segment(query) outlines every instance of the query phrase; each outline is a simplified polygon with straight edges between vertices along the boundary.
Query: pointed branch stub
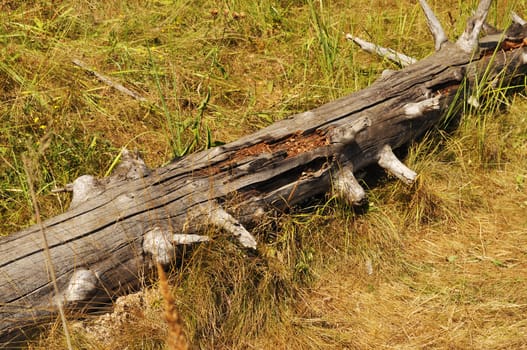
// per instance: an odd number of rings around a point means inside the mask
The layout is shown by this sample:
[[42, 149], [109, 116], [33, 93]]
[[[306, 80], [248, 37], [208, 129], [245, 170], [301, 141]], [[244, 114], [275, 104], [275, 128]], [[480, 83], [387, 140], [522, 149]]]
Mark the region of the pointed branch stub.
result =
[[472, 53], [478, 49], [478, 39], [479, 35], [487, 16], [492, 0], [481, 0], [474, 16], [468, 20], [467, 25], [465, 30], [462, 34], [457, 40], [456, 45], [463, 51], [467, 53]]
[[385, 169], [390, 173], [405, 183], [409, 185], [413, 183], [418, 175], [414, 171], [405, 166], [396, 156], [389, 145], [385, 145], [381, 150], [378, 155], [378, 163], [381, 167]]
[[257, 249], [257, 242], [253, 235], [245, 229], [243, 225], [231, 215], [224, 210], [219, 204], [213, 203], [208, 216], [210, 224], [223, 229], [232, 234], [236, 238], [237, 238], [241, 245], [246, 248]]
[[445, 33], [438, 19], [435, 15], [433, 11], [425, 0], [419, 0], [422, 9], [426, 17], [429, 29], [434, 38], [435, 46], [435, 51], [439, 51], [444, 43], [448, 41], [447, 35]]
[[374, 53], [382, 57], [392, 61], [401, 66], [401, 67], [405, 67], [418, 61], [416, 59], [403, 54], [391, 49], [382, 47], [369, 42], [354, 36], [350, 34], [346, 34], [346, 39], [354, 42], [360, 46], [364, 50], [370, 53]]

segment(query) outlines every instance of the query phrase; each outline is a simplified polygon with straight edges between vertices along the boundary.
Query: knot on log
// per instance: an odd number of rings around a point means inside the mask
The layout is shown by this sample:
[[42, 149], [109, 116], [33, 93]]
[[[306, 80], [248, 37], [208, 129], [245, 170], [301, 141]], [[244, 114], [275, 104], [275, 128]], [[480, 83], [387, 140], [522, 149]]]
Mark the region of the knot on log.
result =
[[329, 139], [331, 144], [347, 145], [355, 141], [357, 134], [366, 129], [372, 125], [372, 120], [368, 117], [361, 117], [356, 120], [348, 124], [340, 126], [334, 128], [329, 131]]
[[104, 184], [103, 184], [93, 176], [89, 175], [83, 175], [75, 179], [72, 184], [67, 184], [63, 190], [64, 191], [72, 191], [72, 198], [69, 209], [72, 209], [78, 206], [82, 203], [87, 201], [91, 198], [93, 198], [97, 196], [103, 192], [105, 188]]
[[73, 272], [66, 288], [55, 300], [56, 303], [62, 303], [71, 306], [76, 303], [87, 302], [95, 295], [99, 288], [100, 284], [98, 275], [93, 271], [86, 268], [80, 267]]

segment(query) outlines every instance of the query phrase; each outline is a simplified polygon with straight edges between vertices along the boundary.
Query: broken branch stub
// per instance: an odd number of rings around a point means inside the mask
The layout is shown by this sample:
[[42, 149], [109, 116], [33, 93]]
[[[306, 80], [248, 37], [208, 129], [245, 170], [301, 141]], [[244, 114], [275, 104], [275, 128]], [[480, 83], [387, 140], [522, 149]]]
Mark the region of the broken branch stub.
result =
[[348, 204], [354, 206], [361, 206], [367, 203], [367, 196], [365, 191], [354, 176], [352, 167], [351, 165], [347, 165], [338, 170], [334, 177], [333, 184], [334, 188], [334, 192], [336, 196], [342, 199]]
[[404, 105], [403, 108], [405, 115], [408, 119], [412, 119], [421, 117], [427, 113], [440, 109], [440, 101], [441, 95], [437, 95], [434, 97], [423, 100], [419, 102], [411, 102]]
[[413, 171], [405, 166], [396, 156], [389, 145], [385, 145], [381, 150], [378, 155], [378, 165], [385, 169], [390, 173], [398, 178], [402, 181], [407, 184], [411, 184], [416, 180], [417, 174]]
[[224, 230], [237, 239], [241, 245], [246, 248], [257, 249], [257, 242], [253, 235], [247, 231], [243, 225], [230, 214], [225, 211], [220, 205], [215, 202], [211, 202], [210, 207], [206, 209], [205, 220], [216, 227]]
[[[60, 295], [56, 297], [46, 266], [39, 226], [33, 226], [0, 239], [0, 344], [14, 346], [16, 340], [24, 337], [25, 331], [47, 322], [57, 313], [57, 303], [90, 305], [93, 300], [113, 297], [143, 285], [140, 277], [155, 261], [168, 266], [174, 259], [174, 245], [210, 240], [204, 233], [210, 227], [219, 228], [222, 233], [234, 236], [241, 246], [251, 249], [258, 248], [258, 238], [250, 233], [250, 228], [259, 223], [265, 211], [285, 211], [315, 196], [337, 194], [352, 204], [363, 204], [368, 198], [353, 173], [377, 163], [409, 184], [417, 176], [394, 156], [392, 150], [406, 145], [438, 124], [447, 111], [460, 110], [458, 103], [466, 101], [479, 76], [485, 75], [490, 83], [498, 76], [503, 87], [524, 81], [527, 70], [527, 49], [520, 44], [513, 45], [503, 45], [498, 40], [487, 40], [486, 50], [468, 52], [459, 46], [445, 42], [437, 52], [379, 80], [369, 87], [309, 111], [292, 116], [231, 143], [180, 158], [161, 168], [150, 170], [138, 158], [124, 159], [109, 178], [97, 179], [88, 177], [71, 185], [75, 199], [67, 212], [47, 220], [44, 224], [52, 263], [55, 268]], [[476, 15], [476, 24], [484, 21], [489, 1], [483, 1]], [[89, 194], [83, 196], [74, 187], [81, 182], [86, 182]], [[503, 48], [499, 55], [489, 54]]]

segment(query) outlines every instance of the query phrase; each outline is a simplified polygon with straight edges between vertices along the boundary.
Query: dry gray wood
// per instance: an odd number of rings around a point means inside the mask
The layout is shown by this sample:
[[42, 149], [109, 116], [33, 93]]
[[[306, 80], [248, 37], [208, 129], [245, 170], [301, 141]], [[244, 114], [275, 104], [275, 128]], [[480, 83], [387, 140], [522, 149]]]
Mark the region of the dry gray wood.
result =
[[419, 0], [421, 6], [425, 14], [430, 31], [434, 37], [435, 47], [436, 51], [439, 51], [443, 43], [447, 42], [448, 38], [435, 14], [430, 7], [427, 2], [423, 0]]
[[[484, 50], [478, 51], [477, 42], [470, 41], [478, 34], [467, 29], [466, 40], [457, 43], [443, 42], [436, 53], [401, 70], [378, 80], [370, 87], [312, 110], [289, 117], [255, 133], [228, 144], [181, 158], [164, 167], [150, 171], [138, 157], [123, 153], [123, 164], [114, 175], [107, 179], [80, 178], [66, 189], [74, 190], [74, 202], [69, 211], [45, 221], [44, 226], [61, 295], [55, 295], [46, 264], [39, 228], [35, 226], [2, 238], [0, 244], [0, 344], [13, 346], [36, 326], [45, 324], [56, 317], [58, 303], [75, 310], [127, 292], [139, 286], [143, 272], [155, 262], [170, 265], [174, 256], [174, 244], [209, 241], [202, 230], [209, 225], [216, 226], [237, 238], [244, 249], [257, 249], [257, 240], [246, 228], [258, 222], [269, 209], [285, 210], [312, 197], [328, 193], [338, 195], [351, 204], [360, 204], [366, 201], [366, 195], [353, 173], [376, 162], [409, 183], [415, 180], [415, 174], [396, 159], [391, 150], [404, 146], [435, 126], [446, 112], [474, 96], [482, 100], [481, 91], [472, 91], [470, 87], [485, 74], [487, 81], [511, 85], [522, 82], [527, 71], [527, 49], [520, 44], [501, 50], [487, 40]], [[484, 20], [485, 10], [481, 5], [476, 15], [476, 22]]]
[[384, 57], [389, 60], [392, 61], [402, 67], [405, 67], [409, 65], [417, 62], [417, 60], [404, 54], [391, 49], [382, 47], [366, 41], [358, 37], [354, 36], [348, 33], [345, 38], [354, 42], [358, 45], [364, 50], [368, 52], [377, 54]]

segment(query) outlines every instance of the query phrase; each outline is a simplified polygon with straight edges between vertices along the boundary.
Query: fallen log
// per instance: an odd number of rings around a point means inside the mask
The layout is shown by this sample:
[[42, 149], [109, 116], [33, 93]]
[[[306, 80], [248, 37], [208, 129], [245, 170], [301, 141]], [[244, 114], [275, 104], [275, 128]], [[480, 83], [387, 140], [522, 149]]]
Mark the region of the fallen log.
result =
[[[123, 152], [121, 163], [109, 178], [98, 179], [85, 174], [63, 189], [73, 191], [70, 210], [37, 225], [0, 239], [0, 345], [15, 346], [37, 326], [45, 324], [56, 317], [59, 305], [71, 309], [88, 309], [97, 303], [127, 292], [140, 284], [142, 274], [155, 263], [170, 265], [175, 258], [175, 245], [210, 241], [203, 229], [214, 225], [236, 238], [244, 249], [258, 250], [257, 239], [247, 230], [271, 209], [284, 210], [307, 199], [328, 193], [340, 197], [351, 205], [361, 205], [367, 201], [367, 194], [353, 174], [369, 165], [376, 163], [406, 183], [411, 184], [418, 176], [394, 156], [393, 150], [403, 147], [432, 128], [466, 101], [475, 106], [480, 105], [485, 96], [482, 86], [497, 88], [523, 86], [527, 65], [526, 36], [521, 18], [506, 32], [478, 38], [490, 5], [490, 0], [482, 0], [474, 17], [468, 21], [467, 28], [456, 43], [448, 42], [441, 26], [424, 0], [420, 0], [435, 40], [436, 53], [422, 60], [399, 61], [407, 65], [403, 70], [386, 73], [370, 87], [312, 110], [292, 116], [237, 141], [175, 160], [165, 167], [150, 171], [136, 154]], [[56, 276], [57, 295], [54, 290], [51, 269]], [[373, 52], [387, 53], [371, 45]], [[403, 55], [389, 51], [399, 60]]]

